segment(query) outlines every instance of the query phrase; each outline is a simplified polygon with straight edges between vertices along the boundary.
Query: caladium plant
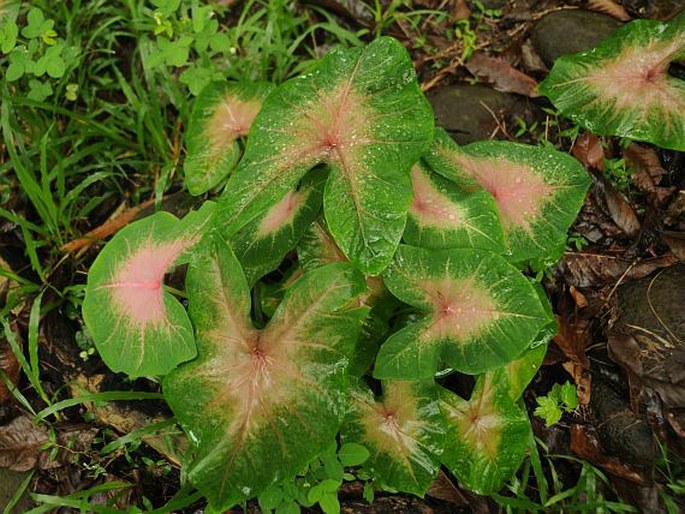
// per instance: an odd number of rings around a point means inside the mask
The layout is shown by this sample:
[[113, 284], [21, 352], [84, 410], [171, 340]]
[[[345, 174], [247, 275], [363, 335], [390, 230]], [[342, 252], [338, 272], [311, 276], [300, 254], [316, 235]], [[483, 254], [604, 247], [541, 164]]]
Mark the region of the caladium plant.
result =
[[196, 99], [185, 136], [187, 154], [184, 163], [185, 181], [188, 191], [194, 195], [202, 194], [218, 185], [237, 164], [241, 156], [239, 138], [248, 134], [253, 121], [261, 107], [261, 102], [274, 87], [269, 83], [212, 83], [203, 90]]
[[256, 217], [280, 202], [293, 190], [307, 172], [320, 173], [325, 169], [329, 171], [324, 193], [324, 213], [332, 236], [345, 255], [367, 274], [378, 274], [388, 265], [401, 238], [411, 197], [411, 187], [408, 171], [430, 144], [433, 136], [433, 118], [430, 106], [420, 90], [407, 52], [395, 39], [381, 38], [363, 48], [350, 50], [334, 49], [313, 70], [283, 84], [266, 99], [252, 127], [243, 159], [232, 176], [220, 201], [217, 221], [228, 238], [241, 230]]
[[83, 305], [83, 317], [93, 337], [97, 350], [111, 370], [124, 372], [134, 377], [145, 375], [165, 375], [182, 362], [193, 358], [196, 354], [192, 325], [182, 304], [169, 292], [164, 290], [164, 275], [174, 266], [188, 262], [192, 248], [201, 240], [215, 205], [207, 201], [198, 212], [191, 213], [181, 220], [166, 212], [161, 212], [132, 224], [119, 232], [99, 255], [90, 268], [86, 294]]
[[549, 97], [562, 114], [595, 133], [623, 136], [656, 144], [663, 147], [683, 151], [685, 146], [685, 81], [669, 74], [669, 66], [675, 61], [685, 59], [685, 12], [672, 22], [666, 23], [649, 20], [635, 20], [618, 29], [595, 48], [582, 53], [559, 57], [548, 77], [539, 85], [538, 90]]
[[[164, 394], [194, 448], [187, 457], [187, 476], [217, 510], [225, 510], [247, 498], [271, 491], [303, 470], [339, 439], [366, 447], [371, 457], [363, 464], [378, 485], [423, 496], [442, 464], [466, 486], [480, 492], [496, 490], [516, 469], [528, 443], [529, 424], [519, 398], [540, 363], [554, 324], [547, 299], [520, 270], [528, 260], [554, 258], [590, 184], [581, 166], [570, 157], [551, 149], [488, 141], [459, 148], [442, 130], [435, 137], [431, 110], [418, 86], [407, 51], [393, 39], [380, 38], [363, 49], [332, 51], [312, 70], [267, 92], [266, 85], [212, 85], [198, 98], [187, 135], [186, 182], [193, 195], [213, 189], [235, 167], [216, 206], [210, 201], [181, 220], [162, 212], [127, 226], [106, 245], [90, 270], [83, 313], [103, 359], [113, 369], [134, 376], [161, 376]], [[435, 383], [450, 373], [476, 374], [476, 387], [468, 400]], [[165, 273], [186, 262], [187, 311], [164, 284]], [[242, 160], [236, 138], [246, 132], [253, 116]]]

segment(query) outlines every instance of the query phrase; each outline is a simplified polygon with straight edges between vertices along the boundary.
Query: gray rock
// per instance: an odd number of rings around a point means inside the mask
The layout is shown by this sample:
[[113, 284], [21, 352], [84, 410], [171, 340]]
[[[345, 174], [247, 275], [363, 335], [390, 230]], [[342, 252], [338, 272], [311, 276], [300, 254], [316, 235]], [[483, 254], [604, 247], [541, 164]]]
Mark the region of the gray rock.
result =
[[531, 38], [535, 48], [547, 66], [551, 67], [555, 60], [561, 55], [570, 54], [590, 49], [598, 44], [612, 32], [622, 26], [622, 22], [602, 14], [581, 10], [563, 10], [551, 12], [539, 20], [534, 27]]
[[487, 86], [459, 84], [436, 89], [428, 93], [428, 98], [435, 112], [436, 124], [446, 129], [459, 144], [466, 144], [480, 140], [488, 139], [494, 134], [494, 138], [504, 138], [504, 133], [497, 131], [498, 123], [511, 129], [516, 126], [516, 117], [522, 118], [530, 125], [536, 117], [542, 116], [540, 110], [526, 98], [511, 94], [496, 91]]

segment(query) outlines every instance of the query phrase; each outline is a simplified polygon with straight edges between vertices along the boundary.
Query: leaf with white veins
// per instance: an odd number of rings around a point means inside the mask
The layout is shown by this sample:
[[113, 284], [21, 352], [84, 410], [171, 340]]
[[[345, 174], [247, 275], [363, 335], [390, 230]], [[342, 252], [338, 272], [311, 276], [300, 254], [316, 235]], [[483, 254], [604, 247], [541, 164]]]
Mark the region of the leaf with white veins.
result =
[[482, 141], [459, 147], [444, 130], [436, 133], [436, 143], [424, 158], [432, 170], [457, 184], [462, 190], [470, 192], [482, 189], [491, 194], [495, 201], [504, 233], [507, 259], [515, 263], [551, 256], [563, 249], [567, 231], [581, 207], [590, 184], [590, 178], [578, 161], [566, 154], [547, 147], [525, 145], [502, 141]]
[[126, 373], [133, 377], [166, 374], [180, 363], [193, 358], [196, 354], [192, 327], [185, 309], [172, 294], [164, 290], [163, 277], [174, 266], [188, 262], [191, 249], [201, 238], [215, 207], [213, 203], [207, 201], [200, 210], [191, 213], [181, 220], [166, 212], [160, 212], [131, 224], [118, 232], [99, 254], [90, 269], [83, 307], [83, 315], [101, 357], [111, 370]]
[[228, 237], [240, 230], [263, 212], [282, 200], [306, 172], [320, 163], [326, 163], [330, 171], [324, 194], [324, 211], [330, 231], [338, 245], [351, 261], [366, 273], [377, 274], [387, 266], [401, 238], [411, 197], [409, 169], [431, 142], [433, 135], [433, 118], [430, 107], [418, 86], [410, 58], [401, 44], [391, 38], [379, 38], [362, 49], [334, 49], [312, 70], [283, 84], [267, 98], [252, 127], [243, 159], [229, 181], [220, 203], [217, 224]]
[[438, 458], [441, 453], [445, 436], [445, 423], [437, 398], [437, 386], [431, 381], [420, 382], [386, 381], [383, 385], [383, 399], [376, 400], [372, 392], [362, 383], [351, 389], [349, 411], [341, 433], [343, 442], [353, 442], [361, 444], [370, 451], [371, 455], [365, 466], [382, 485], [397, 490], [423, 496], [435, 478], [439, 468]]
[[650, 142], [663, 147], [681, 151], [685, 150], [685, 81], [668, 74], [671, 62], [685, 58], [685, 13], [669, 23], [646, 20], [636, 20], [618, 29], [595, 48], [581, 53], [559, 57], [548, 77], [539, 86], [539, 91], [550, 98], [563, 115], [596, 134], [617, 135]]
[[195, 102], [186, 133], [187, 156], [184, 163], [185, 181], [189, 192], [194, 195], [203, 194], [220, 183], [230, 172], [239, 160], [241, 153], [237, 138], [247, 135], [254, 119], [259, 111], [263, 100], [274, 87], [268, 83], [211, 83], [199, 94]]
[[217, 240], [214, 247], [191, 265], [187, 277], [190, 315], [196, 330], [199, 358], [178, 368], [166, 378], [163, 385], [165, 396], [180, 422], [197, 446], [196, 455], [188, 470], [189, 478], [209, 499], [214, 508], [224, 510], [248, 498], [259, 494], [276, 481], [292, 477], [323, 449], [334, 441], [345, 410], [346, 368], [367, 309], [350, 307], [352, 301], [365, 290], [364, 277], [348, 263], [336, 263], [302, 275], [288, 291], [267, 327], [262, 330], [254, 329], [250, 319], [250, 292], [237, 260], [225, 243]]
[[527, 279], [500, 256], [486, 251], [466, 249], [430, 250], [401, 245], [393, 262], [383, 276], [385, 284], [395, 297], [423, 312], [422, 317], [394, 334], [382, 345], [376, 361], [374, 376], [381, 379], [427, 379], [433, 377], [442, 362], [461, 372], [475, 374], [509, 362], [522, 353], [550, 320], [535, 291]]

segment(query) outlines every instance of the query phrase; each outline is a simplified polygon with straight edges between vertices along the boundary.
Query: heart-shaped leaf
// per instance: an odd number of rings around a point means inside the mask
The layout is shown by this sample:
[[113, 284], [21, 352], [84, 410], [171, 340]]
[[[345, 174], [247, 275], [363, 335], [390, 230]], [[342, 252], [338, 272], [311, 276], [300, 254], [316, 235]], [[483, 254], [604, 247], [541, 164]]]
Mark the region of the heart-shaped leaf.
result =
[[364, 48], [334, 50], [309, 72], [283, 84], [267, 98], [251, 129], [244, 157], [229, 181], [220, 203], [217, 225], [229, 237], [279, 201], [293, 189], [303, 175], [317, 164], [326, 162], [330, 170], [324, 194], [324, 210], [330, 231], [338, 245], [351, 261], [366, 273], [377, 274], [387, 266], [401, 238], [411, 197], [411, 187], [408, 172], [411, 166], [427, 148], [433, 138], [433, 118], [431, 110], [417, 83], [410, 58], [402, 45], [391, 38], [379, 38]]
[[184, 167], [186, 187], [191, 194], [200, 195], [215, 187], [225, 178], [238, 162], [241, 152], [238, 138], [247, 135], [254, 119], [259, 111], [263, 100], [274, 87], [268, 83], [212, 83], [202, 90], [196, 99], [185, 136], [187, 151]]
[[393, 262], [383, 276], [385, 284], [398, 299], [421, 310], [424, 314], [420, 319], [395, 333], [382, 345], [376, 361], [374, 376], [383, 379], [427, 379], [433, 377], [442, 361], [452, 368], [465, 373], [476, 374], [511, 361], [523, 352], [538, 333], [550, 320], [531, 284], [520, 272], [498, 255], [484, 251], [467, 249], [430, 250], [401, 245]]
[[440, 406], [445, 416], [448, 427], [444, 452], [441, 458], [443, 464], [456, 476], [460, 483], [478, 494], [487, 495], [499, 490], [518, 468], [523, 460], [528, 445], [530, 425], [526, 412], [511, 399], [506, 385], [495, 382], [488, 374], [479, 378], [469, 401], [465, 400], [448, 390], [441, 387], [440, 396]]
[[431, 381], [422, 382], [388, 381], [383, 383], [383, 398], [377, 402], [371, 390], [361, 383], [350, 392], [350, 406], [342, 434], [343, 441], [360, 443], [372, 454], [365, 465], [382, 485], [397, 490], [423, 496], [436, 476], [445, 436], [444, 419], [439, 407], [436, 385]]
[[432, 172], [423, 163], [416, 163], [411, 170], [413, 197], [408, 213], [407, 225], [403, 237], [408, 244], [429, 248], [480, 248], [502, 253], [504, 246], [502, 229], [493, 198], [485, 191], [466, 192], [460, 189], [452, 182]]
[[189, 478], [209, 499], [214, 508], [224, 510], [245, 499], [259, 494], [275, 481], [292, 477], [323, 449], [333, 443], [345, 409], [346, 368], [367, 309], [350, 307], [353, 299], [365, 290], [364, 277], [348, 263], [336, 263], [305, 274], [289, 289], [268, 326], [262, 330], [255, 329], [250, 320], [250, 292], [237, 260], [225, 243], [217, 239], [213, 249], [191, 264], [187, 278], [190, 315], [196, 331], [199, 358], [176, 369], [164, 381], [164, 395], [179, 420], [197, 446], [196, 456], [188, 471]]
[[133, 377], [145, 375], [165, 375], [180, 363], [195, 357], [196, 351], [192, 327], [185, 309], [177, 299], [163, 288], [164, 275], [171, 267], [187, 262], [192, 248], [201, 238], [214, 210], [214, 203], [207, 202], [197, 211], [189, 214], [181, 220], [166, 212], [160, 212], [133, 223], [120, 231], [102, 250], [90, 268], [83, 306], [83, 315], [101, 357], [111, 370], [124, 372]]
[[561, 113], [594, 133], [624, 136], [653, 143], [663, 147], [684, 151], [685, 144], [685, 82], [669, 74], [669, 66], [673, 61], [685, 58], [685, 13], [669, 24], [648, 20], [636, 20], [618, 29], [595, 48], [582, 53], [559, 57], [548, 77], [539, 86], [539, 91], [550, 98]]
[[287, 254], [298, 242], [318, 215], [321, 209], [323, 188], [327, 176], [317, 173], [311, 173], [306, 175], [299, 186], [291, 191], [277, 203], [230, 238], [230, 243], [241, 264], [248, 282], [251, 286], [257, 279], [276, 268]]
[[425, 158], [432, 170], [453, 181], [465, 191], [473, 191], [481, 187], [493, 196], [498, 207], [500, 220], [503, 226], [508, 259], [515, 263], [553, 256], [563, 250], [567, 230], [579, 211], [590, 183], [589, 177], [578, 161], [568, 155], [547, 147], [525, 145], [502, 141], [481, 141], [459, 148], [445, 131], [440, 131], [437, 135], [435, 144]]

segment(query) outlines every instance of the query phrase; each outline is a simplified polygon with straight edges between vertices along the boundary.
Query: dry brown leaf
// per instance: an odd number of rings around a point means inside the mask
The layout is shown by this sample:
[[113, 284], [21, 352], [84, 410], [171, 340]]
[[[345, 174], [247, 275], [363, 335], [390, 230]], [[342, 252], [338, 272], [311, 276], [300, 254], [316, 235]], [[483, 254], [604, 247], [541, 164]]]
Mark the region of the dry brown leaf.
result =
[[685, 233], [681, 232], [671, 231], [664, 231], [662, 235], [664, 242], [668, 245], [672, 252], [681, 262], [685, 263]]
[[674, 255], [670, 254], [640, 261], [633, 261], [615, 256], [585, 252], [566, 252], [559, 266], [566, 280], [577, 288], [599, 288], [603, 286], [615, 286], [619, 281], [626, 282], [647, 276], [657, 269], [670, 266], [679, 261]]
[[660, 206], [670, 197], [674, 190], [672, 187], [659, 187], [661, 181], [668, 172], [663, 167], [656, 152], [653, 148], [635, 143], [631, 143], [629, 147], [624, 150], [623, 154], [627, 165], [636, 171], [632, 177], [636, 187], [648, 195], [653, 202]]
[[468, 6], [466, 0], [456, 0], [453, 7], [451, 11], [451, 20], [456, 21], [470, 18], [471, 10]]
[[587, 169], [593, 168], [604, 172], [604, 160], [605, 154], [600, 139], [595, 135], [584, 131], [577, 139], [571, 150], [573, 156], [581, 162]]
[[529, 76], [519, 71], [500, 59], [493, 58], [481, 53], [475, 53], [465, 64], [467, 70], [479, 79], [492, 85], [498, 91], [515, 93], [531, 97], [538, 97], [539, 95], [536, 90], [537, 82]]
[[590, 362], [585, 353], [586, 349], [591, 343], [591, 339], [584, 323], [576, 319], [572, 320], [565, 316], [555, 316], [559, 329], [553, 340], [568, 360], [562, 364], [564, 368], [571, 375], [577, 387], [578, 399], [580, 404], [586, 405], [590, 402], [591, 380], [591, 376], [589, 372]]
[[27, 471], [35, 468], [44, 469], [50, 469], [60, 467], [69, 461], [74, 454], [89, 448], [98, 429], [72, 425], [57, 427], [56, 443], [59, 450], [54, 457], [50, 453], [50, 449], [43, 449], [46, 444], [50, 442], [49, 432], [46, 426], [36, 424], [27, 416], [19, 416], [6, 425], [0, 428], [0, 466], [16, 471]]
[[587, 299], [575, 286], [571, 285], [569, 289], [569, 292], [573, 299], [577, 307], [580, 309], [587, 307], [588, 303]]
[[603, 13], [613, 17], [621, 21], [630, 21], [631, 17], [622, 5], [618, 4], [612, 0], [589, 0], [587, 6], [591, 10]]
[[598, 191], [603, 193], [604, 198], [608, 212], [615, 224], [628, 236], [634, 236], [639, 231], [641, 226], [636, 214], [631, 205], [621, 193], [606, 180], [598, 181]]

